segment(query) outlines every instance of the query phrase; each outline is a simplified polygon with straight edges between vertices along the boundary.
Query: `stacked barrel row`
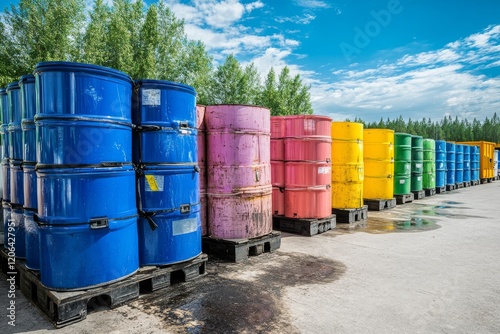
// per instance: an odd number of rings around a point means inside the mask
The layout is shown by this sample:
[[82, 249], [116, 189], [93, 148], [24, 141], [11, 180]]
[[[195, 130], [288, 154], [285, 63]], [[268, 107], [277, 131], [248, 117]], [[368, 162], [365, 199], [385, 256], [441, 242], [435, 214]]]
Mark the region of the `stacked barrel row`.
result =
[[139, 265], [164, 265], [186, 261], [201, 254], [200, 181], [198, 162], [196, 96], [194, 88], [179, 83], [156, 80], [140, 80], [135, 82], [133, 98], [133, 122], [136, 128], [133, 140], [133, 161], [137, 170], [137, 205], [140, 217], [138, 221]]
[[237, 105], [215, 105], [206, 107], [205, 118], [207, 132], [206, 136], [208, 205], [208, 233], [210, 237], [217, 239], [243, 239], [263, 236], [272, 232], [272, 199], [270, 149], [270, 110], [262, 107]]
[[131, 117], [132, 83], [130, 77], [119, 71], [94, 65], [58, 62], [38, 63], [34, 72], [36, 79], [36, 169], [38, 185], [38, 209], [35, 218], [39, 227], [39, 245], [31, 244], [26, 247], [39, 247], [41, 283], [53, 289], [76, 289], [103, 284], [131, 275], [138, 269], [137, 211], [135, 193], [135, 174], [132, 164], [132, 124]]
[[436, 145], [435, 140], [431, 139], [423, 139], [423, 189], [436, 189]]
[[364, 182], [363, 186], [364, 198], [370, 200], [391, 200], [394, 196], [394, 186], [393, 182], [394, 174], [394, 131], [385, 129], [365, 129], [363, 132], [363, 142], [364, 172]]
[[274, 194], [278, 194], [273, 203], [273, 212], [277, 214], [283, 213], [287, 218], [324, 218], [331, 215], [331, 191], [332, 175], [331, 154], [332, 150], [331, 120], [328, 116], [288, 116], [281, 118], [272, 118], [274, 123], [272, 152]]
[[350, 122], [332, 122], [331, 126], [332, 146], [331, 151], [332, 167], [332, 209], [357, 209], [363, 207], [363, 192], [364, 170], [363, 147], [363, 124]]

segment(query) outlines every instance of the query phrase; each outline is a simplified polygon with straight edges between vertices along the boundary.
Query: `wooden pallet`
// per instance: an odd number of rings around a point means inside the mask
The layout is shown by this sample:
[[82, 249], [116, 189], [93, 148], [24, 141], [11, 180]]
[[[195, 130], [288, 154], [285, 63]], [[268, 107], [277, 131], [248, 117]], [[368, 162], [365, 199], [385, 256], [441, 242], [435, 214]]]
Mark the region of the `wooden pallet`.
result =
[[464, 188], [471, 187], [471, 181], [466, 181], [468, 182], [463, 182], [463, 184]]
[[368, 206], [368, 210], [371, 211], [381, 211], [389, 209], [396, 207], [396, 198], [391, 198], [393, 199], [364, 199], [364, 204]]
[[[18, 287], [28, 300], [38, 307], [56, 327], [60, 328], [86, 319], [88, 308], [93, 308], [97, 305], [106, 305], [112, 309], [135, 299], [142, 293], [150, 292], [170, 286], [176, 282], [193, 280], [206, 274], [206, 263], [209, 257], [204, 253], [192, 260], [168, 266], [159, 267], [153, 266], [142, 267], [134, 274], [122, 280], [106, 285], [79, 291], [59, 292], [50, 289], [41, 284], [38, 272], [27, 269], [23, 261], [17, 260], [15, 267], [19, 277], [19, 283]], [[7, 260], [6, 254], [2, 251], [2, 268]]]
[[305, 236], [311, 236], [322, 233], [335, 228], [336, 224], [336, 215], [332, 215], [326, 218], [318, 219], [294, 218], [288, 218], [284, 216], [273, 216], [273, 229], [276, 230], [297, 234]]
[[449, 184], [447, 185], [446, 186], [446, 190], [448, 191], [452, 191], [456, 189], [456, 184]]
[[432, 188], [428, 189], [424, 189], [425, 193], [425, 197], [428, 197], [436, 195], [437, 189], [435, 188]]
[[414, 194], [412, 193], [408, 194], [402, 195], [395, 195], [396, 201], [398, 205], [408, 203], [413, 201], [414, 199]]
[[208, 237], [202, 237], [202, 248], [205, 253], [234, 262], [239, 262], [246, 261], [251, 256], [256, 256], [266, 252], [272, 252], [280, 248], [281, 242], [281, 232], [277, 231], [274, 231], [267, 235], [255, 238], [245, 239], [219, 239]]
[[464, 188], [464, 183], [462, 182], [457, 183], [455, 185], [457, 190], [458, 189]]
[[414, 196], [414, 200], [419, 200], [425, 198], [425, 194], [426, 195], [424, 190], [419, 190], [421, 191], [412, 191], [412, 192]]
[[369, 206], [365, 205], [364, 206], [360, 208], [348, 209], [332, 209], [332, 213], [336, 215], [337, 219], [337, 223], [352, 223], [356, 221], [359, 221], [364, 220], [368, 218], [368, 207]]
[[435, 189], [437, 194], [447, 193], [446, 192], [446, 186], [442, 186], [444, 187], [436, 187], [436, 189]]

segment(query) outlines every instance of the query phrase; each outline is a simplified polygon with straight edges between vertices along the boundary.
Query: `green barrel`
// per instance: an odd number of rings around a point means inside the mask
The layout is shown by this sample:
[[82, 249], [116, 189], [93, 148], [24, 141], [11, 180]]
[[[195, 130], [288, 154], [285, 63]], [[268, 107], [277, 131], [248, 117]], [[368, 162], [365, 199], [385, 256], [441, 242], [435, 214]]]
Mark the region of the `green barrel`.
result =
[[402, 133], [395, 133], [394, 158], [394, 195], [403, 195], [410, 194], [410, 182], [412, 154], [411, 146], [412, 144], [412, 137], [410, 134]]
[[435, 140], [431, 139], [424, 139], [423, 142], [423, 189], [432, 189], [436, 187], [436, 171], [435, 156], [436, 158], [435, 149]]
[[422, 136], [412, 136], [411, 141], [411, 191], [421, 191], [423, 188], [423, 182], [422, 178], [423, 172], [423, 140]]

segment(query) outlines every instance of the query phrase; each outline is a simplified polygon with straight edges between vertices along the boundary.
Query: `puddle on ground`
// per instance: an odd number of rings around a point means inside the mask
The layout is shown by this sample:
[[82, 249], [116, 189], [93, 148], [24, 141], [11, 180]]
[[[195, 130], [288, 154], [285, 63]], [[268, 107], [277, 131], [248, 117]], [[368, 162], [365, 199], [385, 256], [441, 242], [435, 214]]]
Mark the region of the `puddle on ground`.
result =
[[208, 264], [206, 278], [192, 282], [179, 284], [173, 289], [169, 289], [163, 294], [158, 292], [143, 296], [131, 305], [147, 313], [163, 317], [167, 330], [182, 333], [267, 333], [271, 332], [298, 333], [297, 329], [292, 326], [286, 309], [280, 299], [283, 287], [330, 282], [337, 280], [345, 271], [345, 266], [339, 262], [297, 253], [275, 253], [250, 258], [246, 263], [229, 263], [211, 259]]
[[437, 224], [435, 220], [426, 218], [414, 217], [404, 220], [397, 220], [375, 217], [367, 217], [369, 219], [351, 224], [337, 224], [335, 231], [344, 234], [346, 233], [363, 232], [375, 234], [382, 234], [400, 232], [420, 232], [438, 229], [441, 226]]

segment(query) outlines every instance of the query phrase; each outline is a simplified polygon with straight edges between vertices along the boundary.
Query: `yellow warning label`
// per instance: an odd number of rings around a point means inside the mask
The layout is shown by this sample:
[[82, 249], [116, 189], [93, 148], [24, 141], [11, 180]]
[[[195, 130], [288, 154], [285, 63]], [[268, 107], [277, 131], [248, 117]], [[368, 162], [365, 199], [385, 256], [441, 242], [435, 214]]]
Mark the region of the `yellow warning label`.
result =
[[160, 191], [159, 188], [159, 187], [154, 175], [145, 175], [146, 180], [149, 187], [150, 188], [145, 190], [149, 191]]

